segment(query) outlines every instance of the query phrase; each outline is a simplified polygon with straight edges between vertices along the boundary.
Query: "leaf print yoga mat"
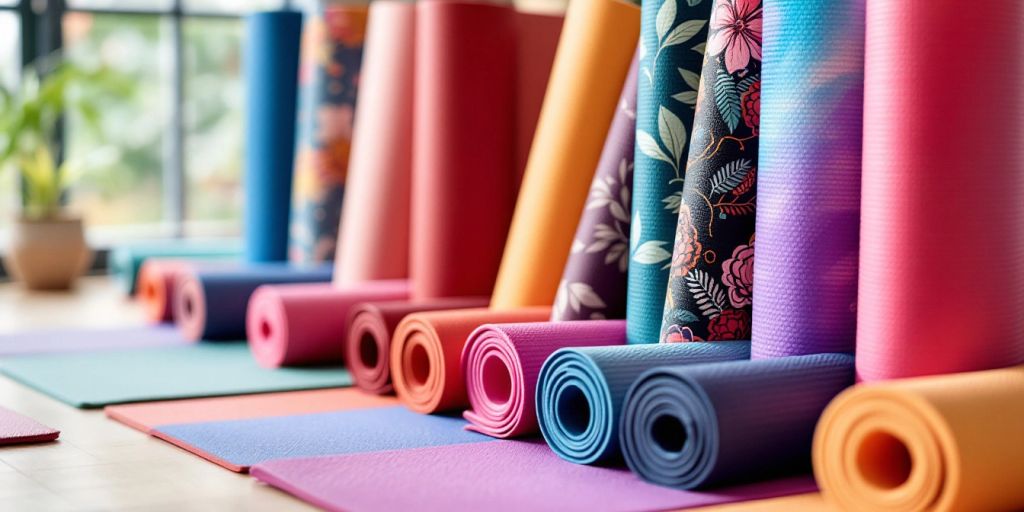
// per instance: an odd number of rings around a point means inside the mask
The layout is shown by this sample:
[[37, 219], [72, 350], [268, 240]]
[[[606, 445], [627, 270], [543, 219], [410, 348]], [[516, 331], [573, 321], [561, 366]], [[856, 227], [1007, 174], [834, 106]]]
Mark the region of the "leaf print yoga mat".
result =
[[332, 261], [334, 255], [352, 138], [354, 116], [368, 10], [366, 6], [348, 5], [333, 5], [314, 9], [308, 13], [304, 28], [300, 84], [302, 88], [299, 133], [291, 209], [289, 260], [301, 263]]
[[686, 168], [686, 156], [700, 81], [701, 65], [707, 39], [707, 26], [713, 0], [648, 0], [643, 3], [642, 27], [640, 44], [634, 179], [627, 294], [627, 337], [630, 343], [658, 343], [668, 272], [672, 255], [672, 243]]
[[698, 95], [698, 110], [692, 134], [669, 274], [662, 329], [662, 342], [741, 340], [750, 338], [754, 247], [755, 187], [758, 156], [759, 110], [761, 83], [761, 43], [762, 9], [760, 0], [718, 0], [712, 12], [706, 54]]
[[753, 358], [834, 352], [853, 353], [855, 340], [863, 105], [863, 80], [864, 0], [848, 0], [830, 3], [795, 0], [765, 0], [764, 59], [771, 62], [763, 71], [756, 233], [758, 249], [754, 267], [755, 280], [751, 337]]
[[[864, 381], [987, 369], [1024, 363], [1024, 206], [1024, 154], [1019, 143], [1024, 138], [1024, 47], [1020, 42], [1024, 3], [1014, 0], [992, 0], [982, 9], [964, 9], [952, 2], [869, 0], [867, 4], [864, 155], [857, 339], [857, 376]], [[920, 79], [937, 69], [958, 70], [962, 78], [954, 81]]]
[[638, 62], [634, 56], [604, 147], [576, 233], [555, 300], [551, 320], [621, 319], [625, 317], [625, 311], [631, 195], [633, 172]]

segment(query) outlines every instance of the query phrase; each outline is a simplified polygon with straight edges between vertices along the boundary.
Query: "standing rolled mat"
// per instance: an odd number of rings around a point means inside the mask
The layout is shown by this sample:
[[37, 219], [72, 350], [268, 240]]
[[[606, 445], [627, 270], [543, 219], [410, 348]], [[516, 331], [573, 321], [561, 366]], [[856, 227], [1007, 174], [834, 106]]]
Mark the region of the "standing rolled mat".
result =
[[[831, 3], [790, 0], [765, 0], [763, 57], [772, 64], [763, 71], [756, 234], [758, 249], [753, 271], [758, 278], [753, 286], [752, 353], [754, 358], [833, 352], [853, 353], [855, 341], [863, 103], [864, 0], [847, 0]], [[808, 140], [813, 142], [808, 155]]]
[[1024, 501], [1024, 444], [1019, 439], [1024, 423], [1024, 366], [1005, 369], [910, 379], [856, 386], [842, 394], [830, 404], [818, 424], [814, 441], [814, 468], [816, 477], [826, 501], [844, 510], [905, 510], [928, 511], [981, 510], [1018, 510]]
[[626, 273], [629, 257], [628, 249], [630, 228], [631, 191], [633, 180], [633, 170], [638, 62], [635, 58], [627, 76], [590, 190], [589, 194], [556, 295], [552, 316], [552, 321], [612, 318], [625, 318], [626, 286]]
[[761, 77], [761, 43], [762, 9], [761, 0], [738, 0], [734, 2], [717, 2], [712, 12], [705, 60], [697, 99], [698, 103], [678, 218], [662, 326], [662, 342], [738, 340], [750, 339], [754, 249], [755, 207]]
[[713, 487], [804, 472], [810, 470], [812, 437], [817, 420], [830, 401], [855, 381], [853, 356], [845, 354], [819, 354], [757, 361], [738, 361], [699, 365], [669, 366], [650, 370], [638, 378], [627, 393], [622, 410], [621, 439], [624, 457], [630, 469], [649, 482], [685, 490]]
[[244, 218], [245, 260], [252, 263], [285, 261], [288, 256], [289, 219], [295, 152], [300, 44], [302, 27], [302, 13], [279, 11], [252, 14], [246, 19], [245, 79], [247, 87], [244, 185], [245, 199], [243, 213]]
[[562, 349], [551, 355], [542, 366], [536, 389], [536, 410], [541, 431], [550, 448], [561, 457], [573, 463], [586, 464], [619, 459], [619, 427], [622, 402], [631, 383], [646, 370], [657, 366], [701, 363], [749, 359], [750, 342], [720, 342], [712, 343], [661, 344], [629, 346]]
[[638, 86], [635, 163], [627, 293], [627, 336], [630, 343], [656, 343], [659, 339], [669, 267], [672, 262], [673, 235], [680, 208], [680, 196], [686, 172], [686, 158], [698, 95], [702, 58], [707, 40], [707, 28], [713, 0], [688, 1], [678, 0], [648, 0], [643, 3], [642, 26], [639, 53], [640, 76]]
[[500, 309], [552, 304], [572, 243], [573, 236], [586, 200], [588, 188], [594, 174], [636, 46], [639, 27], [639, 8], [619, 0], [573, 0], [568, 8], [547, 90], [520, 190], [492, 298], [492, 307]]
[[331, 281], [332, 270], [329, 265], [304, 268], [291, 267], [286, 264], [265, 264], [244, 266], [228, 269], [200, 270], [192, 269], [179, 277], [174, 306], [176, 314], [175, 322], [184, 337], [192, 341], [205, 340], [239, 340], [245, 338], [247, 303], [252, 293], [260, 286], [269, 284], [324, 283]]
[[408, 277], [411, 168], [412, 164], [414, 39], [415, 35], [415, 4], [396, 0], [372, 2], [370, 7], [359, 92], [352, 135], [352, 147], [346, 186], [348, 190], [342, 209], [334, 277], [335, 284], [348, 284], [377, 279], [399, 279]]
[[463, 350], [461, 362], [470, 408], [463, 415], [471, 424], [466, 428], [494, 437], [505, 438], [537, 432], [535, 391], [541, 366], [549, 355], [559, 349], [569, 347], [625, 345], [625, 322], [620, 320], [579, 321], [497, 324], [482, 325], [471, 334]]
[[408, 315], [420, 312], [443, 310], [452, 310], [487, 307], [489, 300], [486, 296], [477, 298], [445, 298], [422, 301], [366, 302], [352, 306], [347, 328], [344, 360], [357, 386], [370, 393], [385, 394], [393, 391], [389, 361], [392, 338], [399, 323]]
[[334, 257], [351, 145], [357, 92], [360, 81], [360, 73], [368, 9], [365, 5], [329, 5], [319, 7], [308, 14], [304, 29], [300, 82], [302, 86], [298, 141], [291, 208], [289, 248], [289, 260], [299, 263], [326, 262]]
[[462, 351], [468, 337], [477, 326], [487, 323], [538, 322], [550, 317], [550, 307], [534, 307], [501, 311], [484, 309], [449, 310], [415, 313], [406, 317], [397, 327], [393, 340], [390, 355], [390, 364], [394, 388], [400, 400], [412, 410], [423, 413], [430, 413], [464, 407], [468, 404], [460, 360]]
[[109, 272], [127, 295], [134, 295], [137, 291], [138, 275], [144, 262], [152, 258], [196, 259], [215, 260], [229, 260], [236, 259], [243, 254], [243, 245], [236, 240], [170, 240], [120, 245], [111, 249], [108, 259]]
[[[995, 368], [1024, 363], [1024, 210], [1020, 199], [1024, 193], [1024, 153], [1017, 142], [1024, 139], [1024, 48], [1020, 41], [1024, 4], [1014, 0], [992, 0], [981, 9], [963, 9], [953, 3], [916, 0], [897, 2], [867, 1], [865, 95], [863, 165], [857, 347], [856, 351], [858, 378], [866, 381]], [[960, 70], [964, 78], [953, 81], [920, 80], [936, 69]], [[956, 135], [949, 141], [941, 135], [951, 130]]]
[[272, 368], [287, 366], [338, 363], [342, 361], [344, 353], [344, 339], [348, 317], [347, 311], [356, 303], [366, 300], [401, 300], [408, 297], [409, 285], [407, 280], [379, 280], [341, 289], [327, 283], [262, 286], [256, 289], [249, 300], [246, 318], [246, 333], [253, 356], [262, 367]]

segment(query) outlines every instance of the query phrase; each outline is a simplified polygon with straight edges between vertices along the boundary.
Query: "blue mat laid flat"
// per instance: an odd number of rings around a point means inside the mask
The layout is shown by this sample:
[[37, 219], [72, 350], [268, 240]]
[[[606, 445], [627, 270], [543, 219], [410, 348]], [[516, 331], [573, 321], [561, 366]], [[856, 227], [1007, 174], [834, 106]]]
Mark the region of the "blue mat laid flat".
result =
[[304, 368], [268, 370], [257, 366], [244, 342], [233, 342], [77, 353], [22, 356], [0, 361], [0, 371], [11, 378], [72, 406], [83, 408], [96, 408], [111, 404], [211, 396], [217, 396], [347, 386], [352, 382], [348, 371], [340, 367]]
[[403, 407], [396, 406], [355, 410], [253, 419], [183, 424], [159, 426], [152, 434], [230, 469], [243, 472], [256, 463], [285, 458], [348, 454], [489, 441], [493, 438], [464, 430], [466, 422], [458, 417], [418, 414]]
[[619, 419], [622, 402], [631, 383], [646, 370], [663, 365], [675, 365], [749, 359], [750, 342], [694, 343], [640, 345], [560, 349], [545, 361], [538, 378], [536, 397], [536, 408], [542, 433], [554, 452], [570, 462], [586, 464], [619, 458]]
[[642, 374], [630, 388], [622, 408], [622, 449], [628, 466], [643, 478], [657, 484], [687, 490], [760, 479], [810, 470], [812, 438], [817, 421], [826, 406], [835, 396], [854, 382], [854, 357], [846, 354], [820, 354], [749, 361], [738, 361], [657, 368]]

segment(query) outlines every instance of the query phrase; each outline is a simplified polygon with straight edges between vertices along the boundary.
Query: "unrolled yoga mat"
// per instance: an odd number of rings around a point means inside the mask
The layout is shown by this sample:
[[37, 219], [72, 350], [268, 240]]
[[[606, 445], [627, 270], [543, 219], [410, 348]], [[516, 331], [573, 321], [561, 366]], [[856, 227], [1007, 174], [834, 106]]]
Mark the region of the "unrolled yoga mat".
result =
[[492, 300], [492, 306], [499, 309], [552, 304], [572, 245], [573, 238], [629, 68], [639, 31], [639, 7], [617, 0], [573, 0], [569, 6], [509, 233]]
[[302, 13], [279, 11], [252, 14], [247, 18], [246, 48], [244, 65], [247, 91], [246, 113], [243, 226], [245, 243], [245, 260], [251, 263], [285, 261], [287, 257], [289, 211], [295, 151], [300, 43], [302, 27]]
[[[1019, 199], [1024, 193], [1024, 156], [1015, 143], [1024, 137], [1024, 46], [1019, 42], [1024, 3], [1013, 0], [992, 0], [982, 9], [962, 9], [950, 2], [868, 0], [867, 7], [865, 97], [861, 237], [856, 358], [858, 377], [864, 381], [986, 369], [1024, 363], [1024, 210]], [[962, 70], [964, 78], [953, 81], [920, 80], [936, 69]], [[949, 129], [956, 135], [952, 141], [941, 141]]]
[[216, 396], [346, 386], [352, 382], [347, 371], [339, 367], [270, 370], [259, 367], [249, 354], [245, 342], [191, 344], [179, 346], [113, 350], [67, 354], [28, 355], [0, 361], [0, 372], [13, 379], [72, 406], [83, 408], [96, 408], [111, 404], [210, 396]]
[[107, 416], [142, 432], [149, 433], [160, 426], [274, 417], [376, 407], [394, 406], [398, 404], [394, 398], [369, 395], [351, 388], [339, 389], [325, 389], [220, 397], [204, 398], [109, 406], [103, 410]]
[[463, 421], [458, 418], [434, 415], [420, 415], [399, 406], [387, 407], [375, 407], [342, 411], [218, 422], [194, 423], [162, 426], [153, 431], [154, 435], [233, 471], [246, 471], [254, 464], [277, 459], [370, 452], [462, 443], [479, 443], [489, 438], [465, 430]]
[[856, 307], [860, 202], [861, 146], [863, 120], [864, 0], [831, 3], [794, 0], [765, 0], [764, 59], [772, 63], [763, 72], [756, 234], [758, 249], [754, 267], [755, 276], [752, 329], [752, 354], [754, 358], [833, 352], [853, 353], [856, 330]]
[[546, 320], [550, 315], [550, 308], [535, 307], [498, 311], [487, 309], [473, 309], [434, 311], [418, 313], [407, 316], [396, 329], [389, 356], [394, 388], [400, 400], [412, 410], [423, 413], [430, 413], [464, 407], [468, 404], [464, 379], [460, 362], [462, 352], [468, 337], [478, 326], [489, 323], [534, 322]]
[[472, 430], [495, 437], [505, 438], [538, 432], [535, 395], [539, 371], [549, 355], [561, 348], [625, 345], [625, 322], [618, 320], [585, 321], [485, 324], [475, 330], [470, 336], [463, 350], [461, 363], [470, 407], [464, 414]]
[[489, 298], [452, 298], [423, 301], [368, 302], [352, 306], [347, 326], [348, 330], [344, 345], [344, 361], [351, 374], [356, 385], [365, 391], [377, 394], [383, 394], [392, 392], [390, 357], [392, 338], [399, 323], [409, 314], [431, 311], [487, 307]]
[[310, 267], [295, 267], [284, 264], [264, 264], [243, 266], [230, 269], [192, 270], [181, 276], [178, 283], [174, 306], [177, 325], [186, 338], [195, 341], [199, 340], [244, 339], [246, 326], [246, 308], [250, 296], [259, 286], [271, 284], [324, 283], [331, 281], [332, 269], [330, 265]]
[[630, 213], [632, 197], [638, 63], [635, 57], [620, 95], [618, 107], [609, 130], [584, 209], [556, 295], [551, 320], [582, 320], [606, 318], [615, 319], [625, 318], [626, 287], [629, 253]]
[[699, 89], [702, 59], [708, 39], [707, 30], [712, 1], [686, 2], [675, 0], [649, 0], [643, 3], [637, 109], [637, 131], [627, 294], [627, 335], [630, 343], [657, 343], [659, 338], [673, 248], [673, 238], [680, 208], [680, 196], [686, 171], [686, 160]]
[[368, 8], [364, 5], [320, 5], [308, 11], [303, 30], [303, 43], [300, 75], [301, 99], [291, 210], [289, 245], [289, 260], [300, 263], [317, 263], [329, 261], [334, 258], [351, 146], [357, 93], [359, 85]]
[[712, 343], [663, 344], [563, 349], [556, 352], [545, 361], [538, 378], [536, 396], [536, 410], [541, 431], [554, 452], [566, 460], [581, 464], [612, 461], [619, 458], [619, 424], [623, 400], [630, 385], [644, 371], [659, 366], [749, 359], [749, 342], [719, 342]]
[[736, 483], [807, 472], [810, 468], [812, 439], [816, 422], [829, 402], [855, 381], [853, 356], [846, 354], [818, 354], [754, 361], [736, 361], [695, 365], [658, 367], [643, 374], [632, 384], [622, 406], [621, 443], [625, 461], [634, 472], [650, 482], [680, 489], [703, 489]]
[[247, 337], [253, 356], [260, 365], [269, 368], [299, 365], [341, 363], [344, 355], [344, 345], [350, 308], [357, 303], [369, 300], [402, 300], [409, 296], [409, 283], [405, 280], [371, 281], [340, 288], [328, 283], [261, 286], [253, 293], [249, 303], [246, 321]]
[[139, 270], [145, 260], [152, 258], [201, 259], [237, 259], [242, 253], [242, 246], [238, 241], [226, 240], [175, 240], [124, 245], [113, 248], [109, 256], [110, 273], [120, 284], [127, 295], [135, 295]]
[[[522, 511], [633, 511], [668, 510], [742, 501], [805, 492], [815, 489], [810, 478], [790, 479], [716, 490], [708, 493], [685, 492], [647, 484], [626, 470], [574, 465], [561, 460], [539, 441], [500, 441], [496, 442], [440, 446], [366, 454], [269, 461], [252, 468], [253, 476], [315, 505], [333, 511], [349, 510], [372, 511], [410, 510], [445, 512], [455, 510]], [[382, 482], [386, 482], [386, 492], [382, 492]]]
[[54, 441], [59, 437], [59, 431], [41, 424], [34, 420], [3, 407], [0, 407], [0, 445], [5, 445]]
[[24, 331], [16, 333], [0, 335], [0, 357], [33, 354], [85, 352], [114, 349], [154, 347], [162, 346], [183, 345], [188, 343], [176, 328], [169, 326], [156, 326], [154, 327], [136, 327], [97, 329], [53, 329], [34, 331]]
[[754, 253], [754, 240], [761, 78], [761, 41], [762, 11], [761, 0], [739, 0], [735, 2], [718, 2], [712, 10], [709, 34], [682, 192], [661, 331], [661, 342], [741, 340], [750, 339]]
[[346, 181], [347, 195], [343, 205], [335, 263], [334, 282], [341, 285], [371, 280], [404, 278], [408, 275], [412, 128], [415, 19], [415, 3], [395, 0], [374, 1], [370, 6], [360, 83], [359, 100], [356, 107], [348, 176]]
[[[839, 396], [826, 410], [818, 425], [814, 442], [814, 462], [815, 474], [826, 500], [845, 510], [910, 510], [933, 511], [971, 510], [1018, 510], [1024, 500], [1024, 445], [1020, 435], [1024, 427], [1024, 366], [1005, 369], [901, 380], [857, 386]], [[1020, 11], [1007, 11], [999, 14], [1019, 16]]]

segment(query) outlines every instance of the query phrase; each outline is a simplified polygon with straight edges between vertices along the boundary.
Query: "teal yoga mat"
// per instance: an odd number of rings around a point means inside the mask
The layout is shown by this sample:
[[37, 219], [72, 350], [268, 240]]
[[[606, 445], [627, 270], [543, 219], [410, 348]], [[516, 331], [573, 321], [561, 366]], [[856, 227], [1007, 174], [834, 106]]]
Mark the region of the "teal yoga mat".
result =
[[270, 370], [259, 367], [252, 358], [245, 343], [235, 342], [66, 354], [33, 355], [0, 360], [0, 372], [21, 383], [68, 404], [80, 408], [97, 408], [112, 404], [185, 398], [257, 393], [346, 386], [352, 384], [349, 372], [341, 367], [330, 367]]

